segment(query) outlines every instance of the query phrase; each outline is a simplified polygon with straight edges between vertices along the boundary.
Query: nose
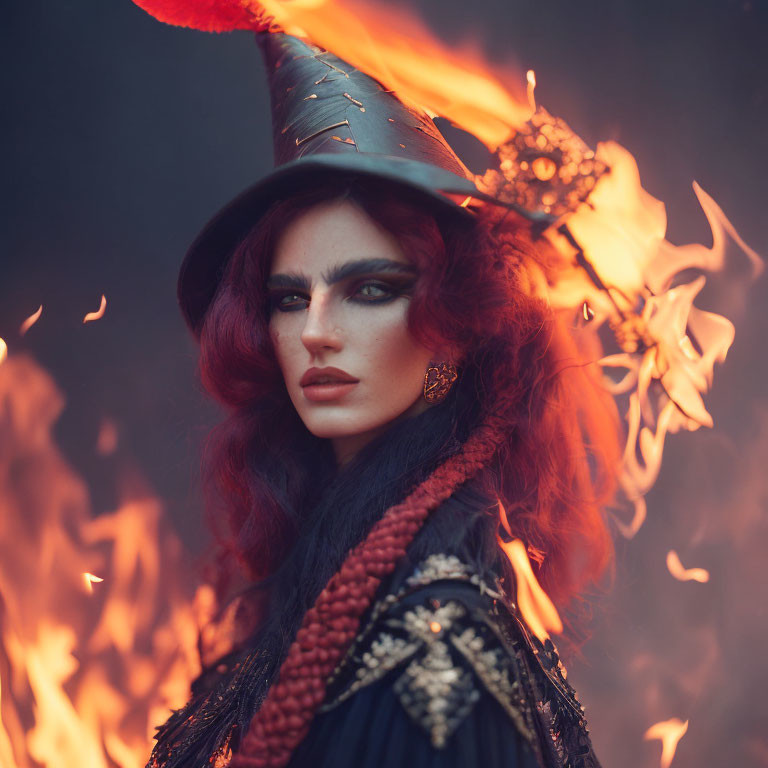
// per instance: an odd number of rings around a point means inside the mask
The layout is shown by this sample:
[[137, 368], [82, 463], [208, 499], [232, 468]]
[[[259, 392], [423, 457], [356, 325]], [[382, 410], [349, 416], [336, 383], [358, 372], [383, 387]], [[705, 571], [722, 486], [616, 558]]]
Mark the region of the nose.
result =
[[301, 341], [307, 350], [314, 355], [324, 351], [336, 351], [340, 349], [342, 344], [342, 335], [335, 318], [329, 295], [325, 294], [318, 294], [311, 297], [311, 301], [305, 315], [306, 319], [301, 335]]

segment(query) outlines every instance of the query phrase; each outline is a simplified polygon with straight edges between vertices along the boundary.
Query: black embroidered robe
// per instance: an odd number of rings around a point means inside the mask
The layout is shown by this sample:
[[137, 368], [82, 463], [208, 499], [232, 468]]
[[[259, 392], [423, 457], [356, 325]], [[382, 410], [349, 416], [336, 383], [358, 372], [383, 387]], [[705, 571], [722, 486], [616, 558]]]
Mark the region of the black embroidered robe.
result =
[[454, 555], [433, 554], [409, 574], [401, 585], [376, 602], [361, 632], [331, 679], [327, 697], [309, 732], [293, 756], [288, 768], [475, 768], [600, 768], [590, 743], [583, 710], [568, 682], [552, 642], [541, 643], [527, 628], [513, 605], [503, 599], [497, 585], [487, 585]]

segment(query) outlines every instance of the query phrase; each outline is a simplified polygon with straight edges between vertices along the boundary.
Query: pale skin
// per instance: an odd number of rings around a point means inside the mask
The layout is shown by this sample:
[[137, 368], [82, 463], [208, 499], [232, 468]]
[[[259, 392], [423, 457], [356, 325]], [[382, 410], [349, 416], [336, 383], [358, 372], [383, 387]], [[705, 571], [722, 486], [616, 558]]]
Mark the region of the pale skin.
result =
[[418, 275], [392, 235], [382, 229], [364, 212], [350, 201], [336, 201], [312, 207], [286, 227], [276, 245], [268, 283], [271, 304], [270, 331], [288, 394], [300, 418], [313, 435], [331, 440], [338, 464], [345, 464], [364, 446], [397, 420], [419, 413], [429, 407], [422, 397], [425, 372], [431, 361], [446, 359], [444, 351], [426, 348], [416, 341], [406, 325], [411, 290]]

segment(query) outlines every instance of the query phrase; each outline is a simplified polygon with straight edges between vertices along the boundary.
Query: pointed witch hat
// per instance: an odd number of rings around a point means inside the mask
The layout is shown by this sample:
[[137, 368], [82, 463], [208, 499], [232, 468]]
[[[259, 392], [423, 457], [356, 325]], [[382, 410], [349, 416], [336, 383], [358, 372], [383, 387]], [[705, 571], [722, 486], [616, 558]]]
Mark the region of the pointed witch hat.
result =
[[215, 294], [228, 257], [269, 206], [299, 190], [322, 184], [331, 174], [355, 177], [375, 177], [422, 193], [425, 205], [437, 216], [472, 216], [459, 202], [468, 197], [494, 200], [476, 187], [468, 170], [440, 133], [431, 118], [414, 110], [369, 76], [328, 52], [282, 32], [258, 32], [257, 37], [267, 69], [272, 110], [275, 169], [220, 210], [192, 243], [182, 264], [177, 293], [185, 320], [198, 338], [205, 314]]

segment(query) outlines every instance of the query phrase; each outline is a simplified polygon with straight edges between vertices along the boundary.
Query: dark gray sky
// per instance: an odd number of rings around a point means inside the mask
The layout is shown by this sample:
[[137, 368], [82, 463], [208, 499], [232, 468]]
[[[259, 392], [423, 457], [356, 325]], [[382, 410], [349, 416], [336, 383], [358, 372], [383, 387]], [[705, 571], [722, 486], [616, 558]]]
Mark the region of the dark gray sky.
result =
[[[130, 457], [165, 501], [185, 543], [193, 550], [202, 542], [199, 498], [194, 484], [197, 444], [216, 414], [194, 383], [195, 351], [175, 305], [175, 279], [184, 249], [214, 210], [271, 167], [268, 105], [261, 61], [248, 33], [214, 36], [162, 26], [126, 0], [13, 0], [6, 4], [0, 32], [3, 151], [0, 259], [0, 332], [12, 352], [29, 351], [55, 377], [69, 402], [56, 430], [62, 448], [92, 489], [95, 513], [115, 504], [115, 471]], [[768, 741], [754, 722], [766, 722], [766, 665], [743, 661], [768, 622], [763, 609], [738, 600], [745, 584], [732, 562], [758, 555], [716, 520], [752, 503], [758, 509], [748, 541], [759, 534], [765, 550], [765, 485], [756, 480], [755, 455], [768, 457], [765, 340], [768, 336], [766, 279], [755, 285], [737, 320], [737, 339], [708, 401], [716, 423], [715, 432], [672, 439], [659, 485], [649, 498], [649, 522], [635, 541], [620, 548], [616, 594], [600, 610], [599, 641], [587, 647], [579, 678], [595, 703], [594, 728], [607, 767], [655, 765], [657, 747], [640, 741], [651, 713], [692, 719], [675, 765], [768, 765]], [[525, 0], [421, 0], [415, 4], [439, 34], [454, 42], [471, 33], [495, 59], [510, 59], [538, 73], [537, 102], [566, 119], [585, 140], [616, 139], [636, 155], [646, 190], [667, 202], [672, 241], [709, 240], [708, 228], [689, 186], [694, 178], [716, 198], [748, 243], [768, 254], [768, 217], [764, 212], [768, 126], [768, 3], [763, 0]], [[673, 682], [642, 688], [656, 674], [642, 665], [643, 653], [666, 657], [671, 679], [699, 652], [700, 639], [677, 647], [665, 633], [682, 615], [705, 634], [715, 627], [719, 675], [705, 680], [721, 689], [720, 702], [736, 702], [725, 711], [710, 703], [714, 691]], [[662, 563], [667, 549], [691, 544], [696, 525], [699, 550], [689, 551], [723, 577], [710, 586], [670, 584]], [[99, 422], [104, 415], [116, 419], [122, 437], [118, 457], [104, 460], [93, 453]], [[634, 700], [632, 716], [606, 723], [618, 698]], [[17, 325], [43, 303], [42, 320], [21, 340]], [[103, 320], [83, 326], [82, 315], [97, 308], [103, 292], [109, 301]], [[679, 602], [657, 610], [657, 592], [679, 594]]]

